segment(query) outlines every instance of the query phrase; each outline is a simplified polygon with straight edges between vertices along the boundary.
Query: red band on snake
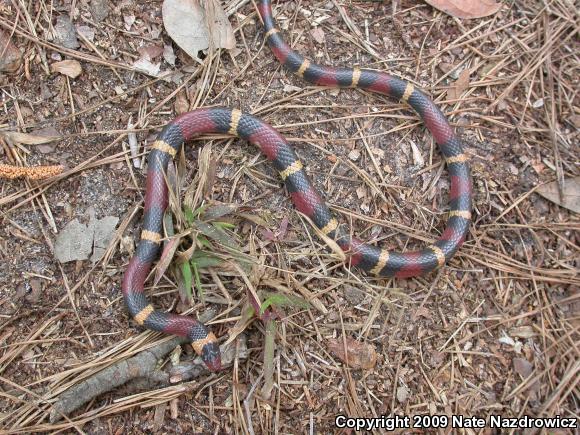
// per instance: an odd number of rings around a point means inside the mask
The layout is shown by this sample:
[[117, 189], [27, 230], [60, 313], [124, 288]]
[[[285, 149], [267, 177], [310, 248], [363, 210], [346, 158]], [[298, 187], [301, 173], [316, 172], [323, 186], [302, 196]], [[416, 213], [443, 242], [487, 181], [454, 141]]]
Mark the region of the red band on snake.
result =
[[460, 141], [442, 113], [429, 98], [411, 84], [383, 72], [354, 68], [336, 68], [316, 65], [295, 52], [284, 42], [273, 18], [270, 0], [261, 0], [258, 9], [263, 22], [268, 43], [278, 60], [288, 69], [314, 84], [324, 86], [358, 88], [386, 95], [409, 104], [419, 115], [433, 135], [446, 161], [451, 180], [449, 217], [446, 228], [439, 239], [431, 245], [419, 251], [403, 253], [393, 252], [352, 238], [347, 227], [340, 225], [310, 181], [304, 170], [303, 165], [286, 139], [270, 126], [254, 116], [226, 108], [199, 109], [180, 116], [162, 130], [149, 155], [143, 229], [135, 255], [131, 260], [124, 277], [122, 288], [128, 310], [137, 323], [153, 330], [188, 337], [210, 370], [219, 370], [221, 366], [220, 353], [215, 337], [199, 322], [188, 317], [170, 314], [156, 310], [148, 302], [144, 293], [144, 282], [159, 253], [162, 234], [162, 220], [168, 201], [168, 192], [164, 176], [168, 163], [184, 142], [204, 133], [227, 133], [235, 135], [259, 147], [279, 172], [297, 209], [304, 214], [327, 236], [335, 240], [346, 254], [350, 264], [375, 276], [404, 278], [425, 274], [441, 266], [453, 256], [465, 239], [470, 224], [472, 203], [472, 186], [469, 168]]

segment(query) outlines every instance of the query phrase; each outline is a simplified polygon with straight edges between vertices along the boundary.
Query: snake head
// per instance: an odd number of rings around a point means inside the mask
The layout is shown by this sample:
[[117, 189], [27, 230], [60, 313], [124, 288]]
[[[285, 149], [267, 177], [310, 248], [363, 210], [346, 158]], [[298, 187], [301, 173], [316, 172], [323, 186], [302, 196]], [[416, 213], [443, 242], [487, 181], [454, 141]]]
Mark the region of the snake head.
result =
[[219, 347], [216, 342], [212, 342], [204, 345], [201, 352], [201, 357], [204, 362], [210, 371], [215, 372], [222, 370], [221, 361], [221, 356]]
[[219, 346], [217, 343], [217, 339], [212, 332], [207, 332], [203, 327], [201, 331], [203, 335], [200, 339], [195, 337], [191, 344], [196, 353], [200, 356], [210, 371], [217, 371], [221, 370], [221, 356]]

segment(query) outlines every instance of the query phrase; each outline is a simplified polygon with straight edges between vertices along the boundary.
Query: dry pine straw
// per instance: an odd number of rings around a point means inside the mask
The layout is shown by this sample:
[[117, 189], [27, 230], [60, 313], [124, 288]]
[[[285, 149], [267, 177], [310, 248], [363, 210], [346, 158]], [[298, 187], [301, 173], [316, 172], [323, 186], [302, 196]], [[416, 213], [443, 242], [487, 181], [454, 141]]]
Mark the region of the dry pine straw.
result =
[[[89, 19], [87, 1], [74, 1], [56, 12], [60, 2], [2, 3], [0, 25], [13, 33], [27, 60], [18, 75], [3, 81], [2, 128], [15, 125], [23, 131], [38, 129], [42, 116], [65, 132], [65, 141], [50, 158], [69, 151], [68, 170], [51, 181], [2, 183], [0, 198], [3, 223], [0, 235], [0, 260], [9, 265], [0, 299], [2, 314], [0, 369], [3, 399], [1, 427], [13, 432], [72, 429], [79, 431], [208, 430], [266, 433], [329, 429], [335, 414], [363, 415], [435, 413], [478, 415], [576, 415], [578, 395], [578, 217], [536, 196], [537, 184], [577, 176], [578, 76], [577, 14], [571, 1], [515, 2], [495, 16], [473, 22], [453, 20], [417, 1], [341, 3], [313, 1], [302, 4], [308, 15], [286, 2], [279, 8], [287, 34], [298, 50], [328, 64], [361, 64], [389, 70], [424, 87], [439, 102], [468, 142], [476, 188], [475, 225], [461, 253], [440, 273], [408, 281], [369, 281], [339, 263], [290, 206], [276, 178], [258, 154], [227, 138], [216, 138], [202, 153], [209, 165], [194, 176], [191, 191], [195, 205], [206, 196], [223, 201], [252, 201], [275, 228], [286, 214], [290, 219], [290, 232], [282, 242], [266, 242], [258, 229], [240, 222], [240, 239], [260, 264], [252, 285], [275, 287], [310, 298], [312, 308], [306, 312], [289, 312], [279, 327], [274, 396], [268, 402], [259, 396], [263, 331], [257, 322], [251, 328], [251, 359], [204, 381], [135, 394], [116, 391], [93, 402], [68, 420], [51, 426], [46, 423], [51, 401], [66, 389], [111, 364], [129, 358], [163, 338], [129, 327], [117, 292], [127, 254], [120, 242], [138, 218], [143, 177], [134, 171], [122, 144], [127, 133], [125, 113], [135, 114], [134, 128], [142, 140], [181, 110], [216, 104], [241, 107], [264, 117], [294, 142], [331, 202], [364, 238], [378, 237], [395, 249], [430, 240], [442, 218], [444, 175], [431, 139], [418, 125], [417, 119], [395, 103], [365, 94], [312, 88], [282, 72], [262, 42], [251, 3], [235, 0], [225, 6], [235, 27], [239, 50], [233, 54], [209, 55], [201, 67], [181, 58], [175, 69], [183, 75], [179, 86], [132, 72], [139, 45], [158, 42], [148, 37], [150, 24], [159, 27], [159, 3], [127, 6], [110, 14], [93, 44], [77, 50], [61, 49], [48, 39], [51, 17], [76, 7]], [[44, 258], [50, 266], [51, 232], [67, 223], [58, 192], [64, 189], [75, 199], [79, 178], [105, 171], [112, 184], [124, 186], [126, 215], [105, 259], [95, 266], [49, 267], [44, 275], [27, 269], [33, 258]], [[207, 295], [225, 310], [212, 327], [223, 335], [233, 332], [244, 284], [226, 271], [204, 277]], [[375, 347], [380, 357], [373, 371], [351, 371], [326, 348], [326, 338], [354, 337]], [[53, 52], [82, 61], [84, 72], [77, 81], [46, 75]], [[43, 283], [39, 299], [15, 300], [14, 289], [23, 277]], [[158, 303], [171, 307], [175, 287], [167, 280], [155, 292]], [[321, 23], [326, 42], [318, 45], [310, 35], [312, 20], [325, 14], [332, 17]], [[34, 147], [9, 149], [18, 164], [35, 157]], [[38, 103], [40, 83], [45, 81], [54, 96]], [[471, 72], [467, 88], [452, 79], [466, 68]], [[139, 17], [130, 33], [123, 30], [123, 16]], [[22, 220], [31, 214], [39, 218], [32, 227]], [[81, 95], [99, 89], [89, 101]], [[106, 144], [107, 131], [116, 136]]]

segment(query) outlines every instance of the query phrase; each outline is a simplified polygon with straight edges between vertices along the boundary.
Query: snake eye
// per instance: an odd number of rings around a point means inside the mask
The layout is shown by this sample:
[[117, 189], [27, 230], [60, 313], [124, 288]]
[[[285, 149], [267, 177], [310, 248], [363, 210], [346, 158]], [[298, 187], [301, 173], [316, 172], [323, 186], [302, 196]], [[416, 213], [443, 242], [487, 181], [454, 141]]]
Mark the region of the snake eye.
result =
[[202, 349], [201, 357], [204, 362], [210, 371], [219, 371], [222, 369], [221, 364], [221, 359], [219, 347], [217, 343], [207, 343]]

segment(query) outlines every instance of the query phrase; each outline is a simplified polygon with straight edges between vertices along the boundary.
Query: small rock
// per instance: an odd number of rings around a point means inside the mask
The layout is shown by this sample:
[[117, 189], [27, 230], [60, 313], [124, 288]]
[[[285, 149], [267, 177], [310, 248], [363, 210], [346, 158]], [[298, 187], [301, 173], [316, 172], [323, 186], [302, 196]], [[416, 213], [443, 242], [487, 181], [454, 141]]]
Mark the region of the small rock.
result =
[[77, 26], [77, 33], [89, 41], [93, 42], [94, 40], [95, 34], [95, 30], [94, 29], [90, 27], [85, 25], [80, 25], [82, 26]]
[[96, 219], [94, 210], [92, 207], [86, 212], [90, 217], [88, 225], [83, 225], [77, 218], [68, 223], [65, 227], [58, 235], [55, 242], [55, 257], [62, 263], [78, 260], [84, 260], [88, 259], [92, 252], [91, 260], [95, 262], [101, 259], [114, 235], [116, 226], [119, 219], [113, 216], [107, 216], [102, 219]]
[[0, 72], [13, 73], [17, 71], [21, 64], [22, 58], [22, 54], [19, 49], [15, 46], [7, 33], [0, 29]]
[[353, 149], [353, 150], [349, 152], [348, 157], [353, 161], [357, 161], [360, 157], [361, 153], [357, 149]]
[[100, 22], [107, 18], [109, 11], [108, 0], [91, 0], [91, 6], [90, 10], [94, 20], [97, 22]]
[[67, 15], [61, 15], [57, 17], [56, 23], [54, 27], [55, 31], [55, 40], [58, 44], [70, 49], [76, 49], [80, 47], [76, 34], [76, 31], [70, 19]]
[[396, 393], [397, 399], [400, 403], [404, 403], [406, 402], [408, 398], [410, 393], [409, 389], [405, 386], [402, 386], [397, 388], [397, 392]]
[[90, 260], [94, 263], [100, 260], [104, 255], [115, 233], [115, 229], [120, 218], [113, 216], [107, 216], [102, 219], [96, 220], [94, 222], [94, 242], [93, 253]]
[[93, 243], [93, 229], [88, 227], [75, 219], [68, 224], [59, 234], [56, 239], [55, 246], [55, 257], [62, 263], [78, 260], [87, 260], [92, 251]]

